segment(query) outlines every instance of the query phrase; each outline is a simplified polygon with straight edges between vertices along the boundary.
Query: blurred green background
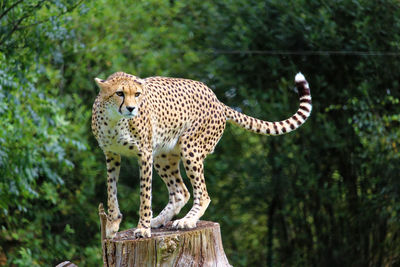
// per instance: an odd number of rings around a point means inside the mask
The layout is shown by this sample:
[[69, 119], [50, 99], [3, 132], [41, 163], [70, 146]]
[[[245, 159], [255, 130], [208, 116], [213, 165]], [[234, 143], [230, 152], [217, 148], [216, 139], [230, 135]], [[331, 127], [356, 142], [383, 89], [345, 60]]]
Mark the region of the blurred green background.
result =
[[[279, 137], [257, 136], [229, 124], [215, 152], [207, 158], [205, 176], [212, 201], [203, 219], [220, 222], [225, 251], [232, 266], [400, 266], [400, 122], [400, 3], [396, 0], [279, 1], [275, 0], [178, 1], [56, 0], [0, 0], [0, 266], [51, 266], [67, 259], [81, 266], [100, 266], [102, 261], [97, 205], [106, 201], [106, 174], [104, 157], [90, 130], [91, 107], [98, 90], [93, 81], [94, 77], [104, 78], [116, 71], [123, 71], [142, 77], [159, 75], [189, 78], [206, 82], [223, 102], [252, 116], [268, 120], [282, 120], [296, 112], [299, 98], [293, 90], [295, 73], [302, 71], [310, 83], [314, 106], [312, 116], [306, 124], [295, 132]], [[139, 188], [137, 160], [124, 158], [119, 185], [120, 206], [125, 218], [120, 229], [135, 227], [138, 219]], [[154, 175], [153, 210], [156, 215], [167, 203], [168, 193], [160, 178]]]

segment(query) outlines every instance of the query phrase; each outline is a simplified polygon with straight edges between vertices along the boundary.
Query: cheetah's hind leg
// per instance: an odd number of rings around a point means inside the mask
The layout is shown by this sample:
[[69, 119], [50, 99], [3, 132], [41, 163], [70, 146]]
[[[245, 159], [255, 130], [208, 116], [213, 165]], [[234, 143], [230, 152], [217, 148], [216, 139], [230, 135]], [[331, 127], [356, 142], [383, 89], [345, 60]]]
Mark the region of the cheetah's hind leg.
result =
[[169, 195], [169, 201], [165, 208], [161, 211], [159, 215], [151, 220], [151, 227], [156, 228], [160, 227], [164, 225], [172, 219], [174, 215], [178, 214], [183, 206], [186, 204], [190, 197], [190, 195], [181, 177], [179, 169], [179, 165], [180, 157], [175, 154], [172, 153], [168, 154], [162, 154], [155, 157], [154, 164], [155, 168], [159, 175], [165, 183], [168, 189]]
[[190, 179], [193, 189], [193, 206], [184, 218], [174, 221], [173, 227], [177, 229], [190, 229], [196, 227], [197, 222], [204, 213], [208, 206], [211, 200], [210, 199], [206, 187], [204, 176], [203, 163], [203, 159], [195, 160], [199, 157], [194, 156], [190, 157], [184, 156], [183, 161], [187, 174]]

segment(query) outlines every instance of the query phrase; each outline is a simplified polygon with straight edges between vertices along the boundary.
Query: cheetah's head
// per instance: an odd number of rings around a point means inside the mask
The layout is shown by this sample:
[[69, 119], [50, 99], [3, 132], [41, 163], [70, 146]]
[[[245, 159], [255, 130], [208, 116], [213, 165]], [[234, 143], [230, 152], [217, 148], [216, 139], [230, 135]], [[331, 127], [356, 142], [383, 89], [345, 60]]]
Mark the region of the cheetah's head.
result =
[[132, 75], [121, 72], [117, 72], [108, 77], [107, 80], [102, 80], [98, 78], [95, 78], [95, 81], [101, 90], [99, 95], [103, 101], [102, 101], [105, 106], [107, 111], [110, 118], [119, 119], [123, 117], [128, 118], [134, 117], [138, 115], [138, 108], [141, 101], [143, 97], [143, 90], [144, 80]]

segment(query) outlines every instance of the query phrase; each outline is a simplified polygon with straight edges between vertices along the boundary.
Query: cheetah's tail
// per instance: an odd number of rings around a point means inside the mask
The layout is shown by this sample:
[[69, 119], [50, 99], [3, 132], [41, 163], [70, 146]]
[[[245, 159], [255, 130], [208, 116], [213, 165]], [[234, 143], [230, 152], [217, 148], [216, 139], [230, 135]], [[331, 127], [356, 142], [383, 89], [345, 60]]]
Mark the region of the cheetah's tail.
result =
[[308, 83], [305, 78], [300, 72], [295, 77], [295, 81], [297, 89], [299, 94], [300, 104], [299, 108], [295, 114], [289, 118], [285, 120], [273, 122], [265, 121], [254, 118], [241, 113], [225, 105], [225, 113], [228, 121], [230, 121], [252, 132], [260, 134], [273, 135], [279, 135], [287, 133], [292, 131], [298, 128], [303, 124], [311, 114], [312, 104], [310, 91]]

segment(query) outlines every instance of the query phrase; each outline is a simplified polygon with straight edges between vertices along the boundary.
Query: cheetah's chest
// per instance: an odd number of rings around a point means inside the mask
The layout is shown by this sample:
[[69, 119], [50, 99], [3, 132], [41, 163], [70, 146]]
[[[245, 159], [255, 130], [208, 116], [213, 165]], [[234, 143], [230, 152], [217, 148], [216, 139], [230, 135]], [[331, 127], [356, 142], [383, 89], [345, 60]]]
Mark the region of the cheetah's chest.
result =
[[109, 151], [126, 156], [133, 156], [137, 155], [139, 151], [138, 142], [132, 135], [129, 131], [127, 127], [117, 127], [113, 128], [109, 128], [103, 129], [102, 133], [98, 139], [100, 147], [105, 151]]

